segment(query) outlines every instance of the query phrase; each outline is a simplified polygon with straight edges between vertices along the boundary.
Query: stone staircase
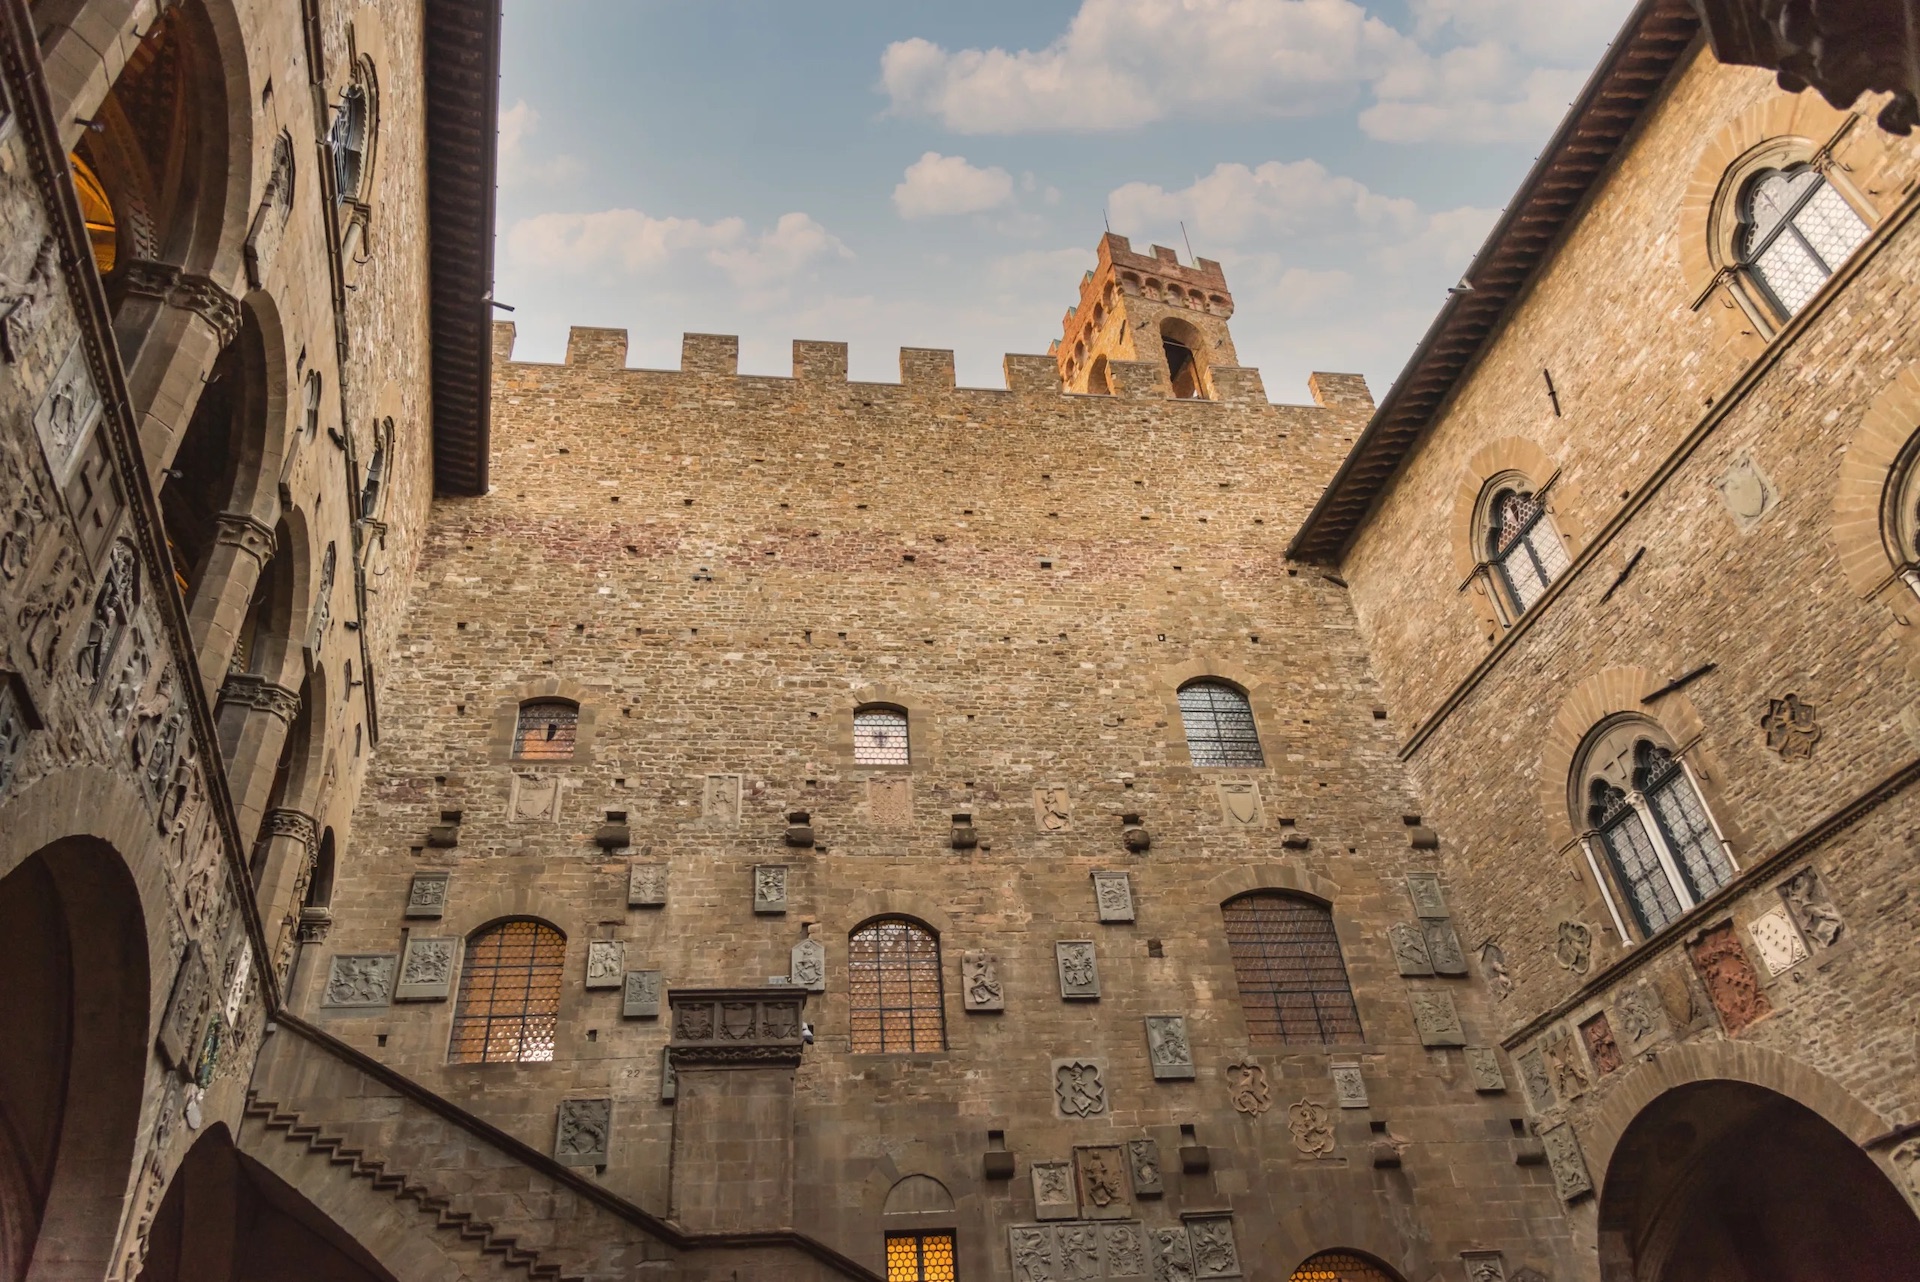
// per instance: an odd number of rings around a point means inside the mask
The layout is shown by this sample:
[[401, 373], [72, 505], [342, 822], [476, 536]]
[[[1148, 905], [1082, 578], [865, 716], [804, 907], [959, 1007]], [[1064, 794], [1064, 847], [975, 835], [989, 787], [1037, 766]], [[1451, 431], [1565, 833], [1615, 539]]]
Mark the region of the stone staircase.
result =
[[748, 1233], [696, 1234], [659, 1218], [303, 1021], [282, 1011], [256, 1066], [237, 1138], [238, 1148], [308, 1200], [397, 1279], [528, 1279], [544, 1282], [723, 1282], [744, 1277], [767, 1282], [882, 1282], [871, 1270], [802, 1234], [787, 1229]]

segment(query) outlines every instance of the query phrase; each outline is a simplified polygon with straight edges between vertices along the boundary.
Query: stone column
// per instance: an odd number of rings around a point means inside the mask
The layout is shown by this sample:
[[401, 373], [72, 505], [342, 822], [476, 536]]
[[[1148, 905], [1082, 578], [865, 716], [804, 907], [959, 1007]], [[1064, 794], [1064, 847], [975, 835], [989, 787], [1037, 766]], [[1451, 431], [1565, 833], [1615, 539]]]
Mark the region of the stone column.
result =
[[216, 717], [221, 754], [229, 769], [228, 782], [243, 836], [256, 832], [272, 786], [273, 778], [290, 727], [301, 709], [300, 694], [252, 674], [230, 674], [220, 689]]
[[193, 586], [190, 616], [192, 637], [203, 680], [209, 688], [217, 685], [234, 658], [245, 619], [262, 574], [275, 549], [274, 531], [250, 516], [226, 511], [216, 517], [216, 536], [201, 581]]
[[795, 1073], [804, 1050], [802, 1015], [807, 992], [799, 988], [764, 988], [669, 990], [673, 1030], [667, 1053], [677, 1079], [671, 1155], [672, 1218], [693, 1232], [710, 1232], [792, 1228], [793, 1097]]
[[272, 948], [275, 972], [283, 980], [299, 939], [302, 906], [319, 848], [317, 820], [298, 810], [280, 808], [267, 812], [259, 840], [264, 847], [255, 894], [260, 915]]
[[209, 278], [184, 272], [177, 265], [133, 258], [117, 272], [123, 294], [115, 310], [114, 332], [121, 351], [132, 403], [140, 417], [139, 434], [155, 490], [162, 488], [162, 471], [170, 466], [199, 398], [206, 377], [224, 348], [241, 332], [241, 311], [239, 302]]

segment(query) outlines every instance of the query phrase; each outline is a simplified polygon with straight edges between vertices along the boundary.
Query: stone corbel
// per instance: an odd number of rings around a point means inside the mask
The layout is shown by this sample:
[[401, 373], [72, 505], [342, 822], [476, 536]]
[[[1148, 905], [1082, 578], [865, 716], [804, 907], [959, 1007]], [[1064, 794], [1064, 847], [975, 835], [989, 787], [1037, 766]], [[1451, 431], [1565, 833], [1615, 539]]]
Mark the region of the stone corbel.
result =
[[248, 555], [263, 569], [276, 550], [276, 540], [273, 530], [252, 517], [242, 513], [222, 512], [215, 517], [216, 539], [219, 543], [234, 547]]
[[269, 713], [288, 725], [292, 723], [299, 710], [300, 700], [299, 694], [252, 674], [232, 674], [227, 677], [219, 696], [219, 705], [224, 706], [231, 705]]
[[177, 266], [146, 259], [131, 259], [123, 265], [121, 279], [127, 293], [158, 299], [170, 306], [192, 312], [206, 322], [216, 335], [220, 347], [224, 348], [237, 337], [241, 326], [240, 304], [233, 296], [209, 277], [185, 272]]

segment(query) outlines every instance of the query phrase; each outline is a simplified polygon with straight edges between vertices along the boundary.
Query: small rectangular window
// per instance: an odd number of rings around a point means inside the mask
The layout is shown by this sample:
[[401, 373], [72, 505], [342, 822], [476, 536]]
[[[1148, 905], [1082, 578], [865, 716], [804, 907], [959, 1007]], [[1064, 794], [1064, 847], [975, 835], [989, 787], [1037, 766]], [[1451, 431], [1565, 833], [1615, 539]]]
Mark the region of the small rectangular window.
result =
[[535, 700], [522, 704], [517, 718], [514, 757], [521, 760], [567, 760], [573, 757], [576, 745], [579, 710], [576, 704], [563, 700]]
[[886, 1240], [887, 1282], [955, 1282], [957, 1275], [955, 1264], [955, 1238], [950, 1230], [922, 1233], [889, 1233]]
[[856, 711], [854, 718], [854, 760], [858, 765], [910, 765], [907, 713], [897, 709], [887, 708], [868, 708]]

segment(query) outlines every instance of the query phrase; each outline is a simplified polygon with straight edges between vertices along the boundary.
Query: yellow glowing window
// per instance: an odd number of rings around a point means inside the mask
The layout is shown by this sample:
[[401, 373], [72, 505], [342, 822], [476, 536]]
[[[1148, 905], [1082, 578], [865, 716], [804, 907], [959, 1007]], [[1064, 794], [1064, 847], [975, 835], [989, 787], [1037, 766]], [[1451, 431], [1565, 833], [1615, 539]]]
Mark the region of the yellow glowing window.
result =
[[887, 1282], [952, 1282], [956, 1279], [954, 1235], [948, 1231], [926, 1233], [907, 1233], [889, 1234], [886, 1240]]
[[534, 700], [521, 704], [517, 719], [514, 757], [523, 760], [565, 760], [573, 757], [576, 744], [579, 710], [576, 704], [563, 700]]
[[460, 981], [449, 1059], [453, 1063], [537, 1062], [553, 1060], [566, 948], [565, 936], [555, 928], [532, 920], [511, 920], [483, 930], [469, 939]]
[[1363, 1257], [1351, 1253], [1335, 1251], [1318, 1254], [1300, 1265], [1291, 1276], [1290, 1282], [1393, 1282], [1391, 1276], [1377, 1265]]
[[71, 153], [70, 162], [74, 183], [97, 269], [103, 276], [114, 268], [117, 249], [117, 222], [112, 205], [105, 188], [88, 163], [78, 153]]

